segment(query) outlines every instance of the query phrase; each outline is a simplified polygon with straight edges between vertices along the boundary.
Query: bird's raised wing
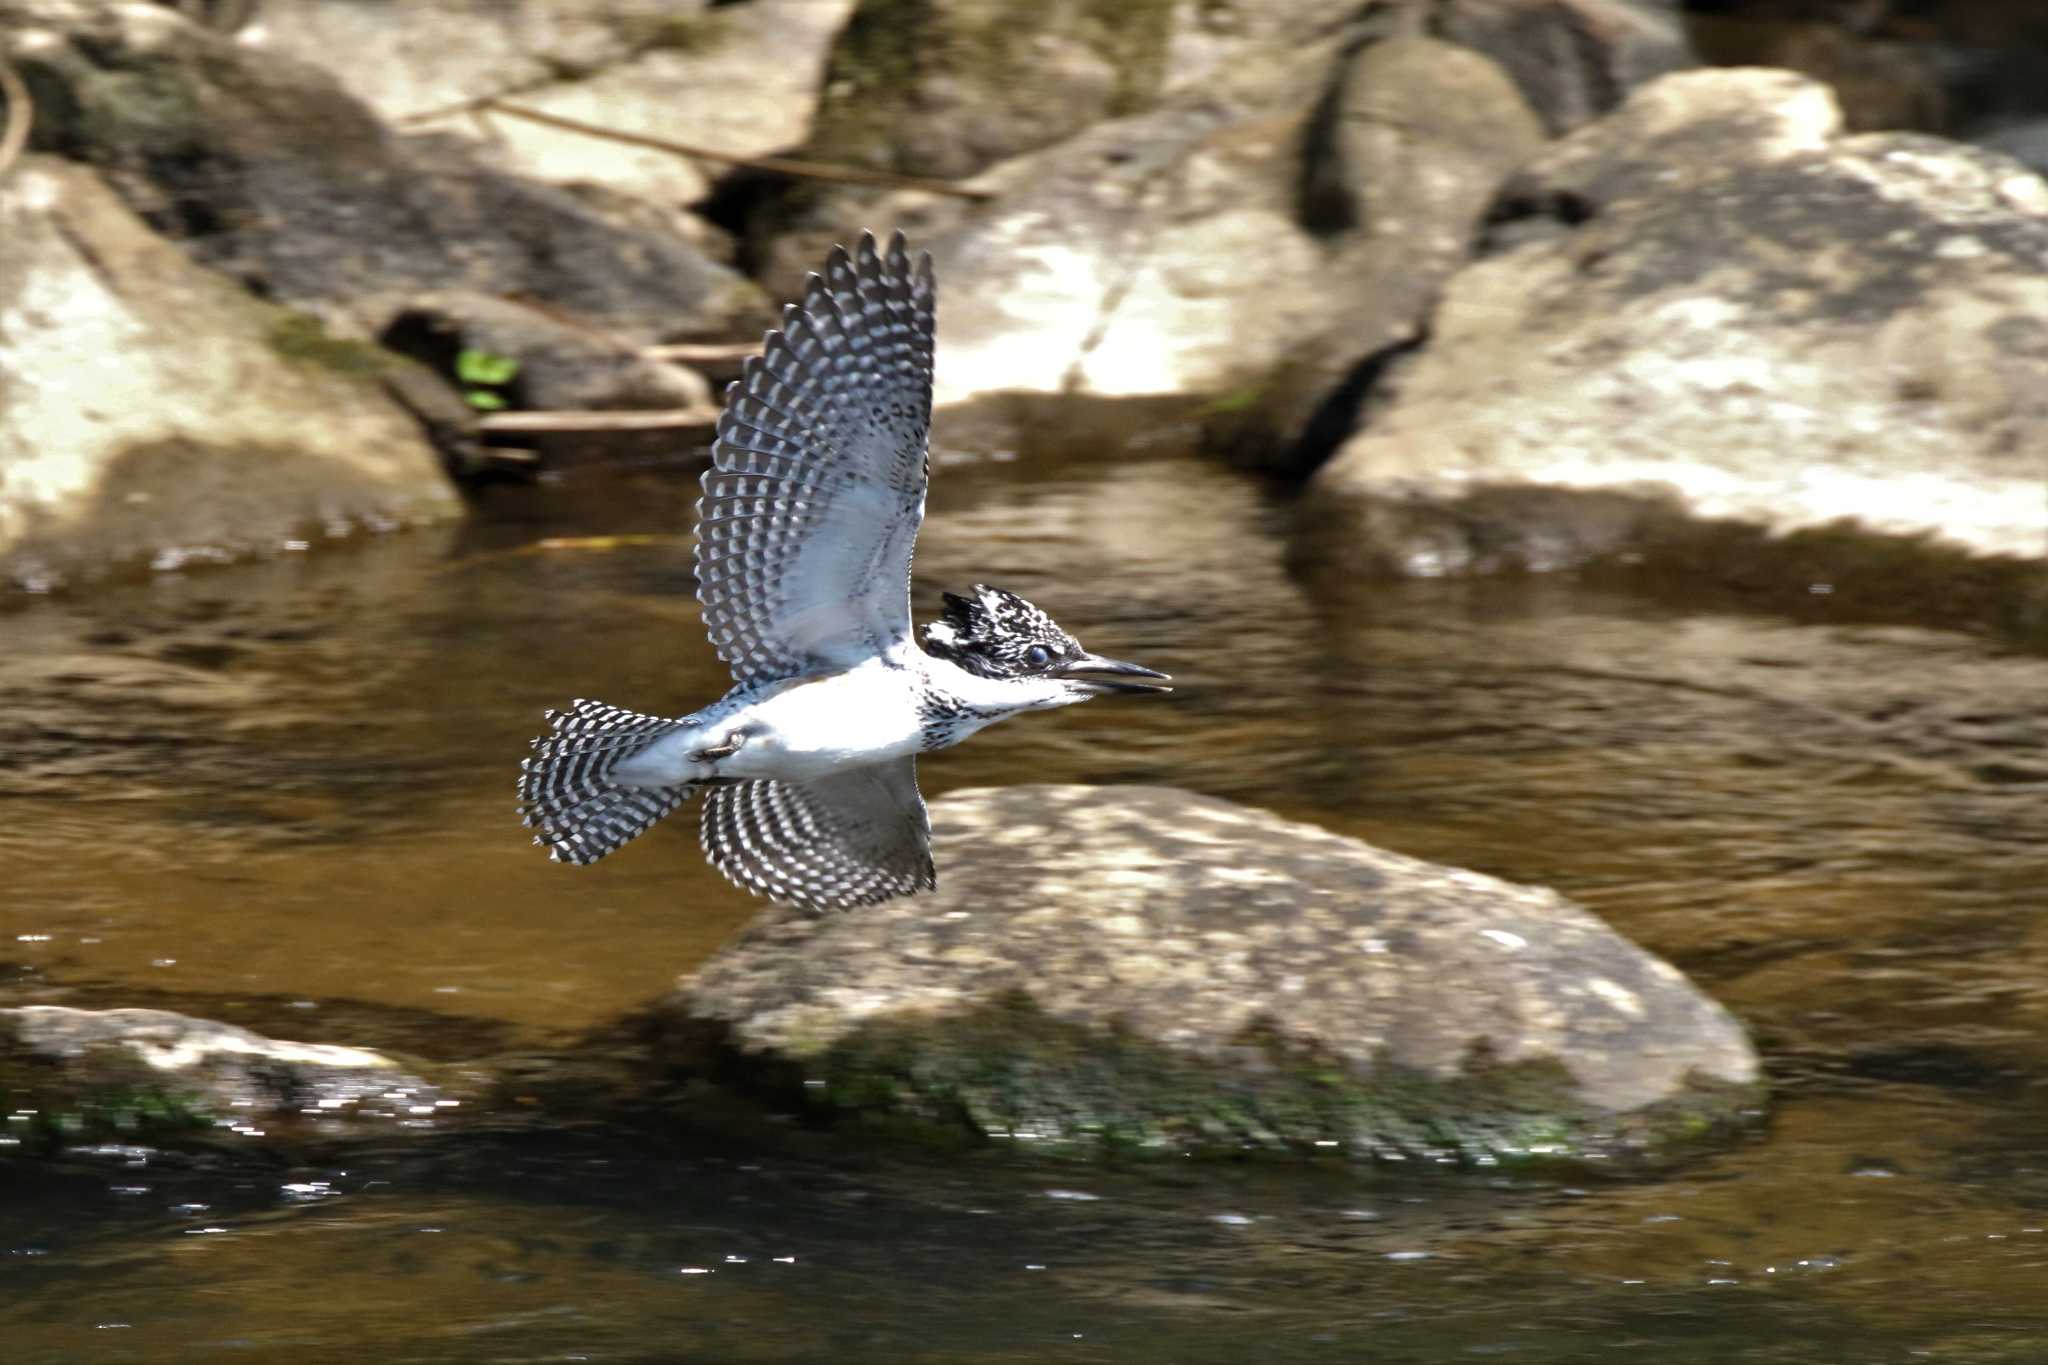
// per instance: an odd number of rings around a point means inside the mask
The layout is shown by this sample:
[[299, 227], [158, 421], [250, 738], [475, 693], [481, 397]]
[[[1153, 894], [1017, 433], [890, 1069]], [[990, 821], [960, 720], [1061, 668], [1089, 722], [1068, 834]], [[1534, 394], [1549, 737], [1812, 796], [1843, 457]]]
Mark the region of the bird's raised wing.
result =
[[700, 834], [705, 855], [723, 875], [746, 890], [813, 911], [857, 908], [936, 887], [927, 811], [916, 784], [914, 757], [847, 769], [807, 782], [749, 780], [712, 788], [702, 812]]
[[900, 232], [883, 255], [866, 233], [852, 254], [836, 246], [822, 276], [811, 276], [802, 304], [785, 309], [784, 323], [729, 390], [698, 508], [698, 595], [710, 641], [740, 683], [837, 670], [910, 639], [909, 569], [925, 500], [934, 325], [934, 287], [929, 255], [912, 263]]

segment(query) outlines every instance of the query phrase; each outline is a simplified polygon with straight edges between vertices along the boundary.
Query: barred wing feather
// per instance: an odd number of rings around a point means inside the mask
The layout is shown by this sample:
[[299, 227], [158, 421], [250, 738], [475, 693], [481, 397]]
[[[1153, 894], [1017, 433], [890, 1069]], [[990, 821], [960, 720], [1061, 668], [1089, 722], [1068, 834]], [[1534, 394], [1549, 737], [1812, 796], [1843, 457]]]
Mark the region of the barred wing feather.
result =
[[812, 275], [801, 306], [792, 306], [729, 391], [698, 510], [698, 594], [711, 643], [742, 684], [845, 668], [910, 638], [909, 569], [925, 501], [934, 329], [934, 286], [929, 255], [912, 262], [900, 232], [882, 255], [865, 233], [853, 253], [835, 247], [822, 277]]
[[746, 890], [813, 911], [862, 907], [936, 887], [927, 812], [916, 783], [914, 757], [850, 769], [804, 783], [754, 779], [711, 789], [702, 813], [701, 842], [707, 857], [723, 875]]

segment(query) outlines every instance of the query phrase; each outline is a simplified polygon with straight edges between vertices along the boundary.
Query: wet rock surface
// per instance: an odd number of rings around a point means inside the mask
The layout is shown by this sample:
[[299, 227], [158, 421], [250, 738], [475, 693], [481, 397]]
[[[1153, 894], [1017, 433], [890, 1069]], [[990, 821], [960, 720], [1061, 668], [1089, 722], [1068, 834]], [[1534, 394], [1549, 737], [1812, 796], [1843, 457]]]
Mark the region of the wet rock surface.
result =
[[1640, 91], [1619, 112], [1551, 146], [1508, 188], [1489, 257], [1454, 276], [1432, 321], [1430, 344], [1389, 378], [1390, 398], [1316, 477], [1319, 498], [1453, 498], [1492, 486], [1544, 486], [1671, 497], [1687, 517], [1733, 519], [1783, 532], [1848, 518], [1883, 534], [1936, 534], [1969, 549], [2035, 557], [2044, 553], [2037, 440], [2048, 379], [2038, 317], [2047, 306], [2048, 186], [2016, 162], [1966, 146], [1907, 134], [1846, 135], [1828, 91], [1791, 73], [1720, 71], [1672, 75]]
[[[1755, 1094], [1757, 1058], [1736, 1021], [1676, 972], [1553, 893], [1411, 859], [1231, 803], [1153, 787], [1018, 787], [953, 793], [932, 809], [942, 892], [835, 918], [770, 914], [684, 980], [671, 1009], [720, 1030], [742, 1055], [786, 1063], [836, 1105], [964, 1122], [979, 1134], [1052, 1145], [1340, 1147], [1353, 1156], [1455, 1155], [1480, 1160], [1670, 1142], [1672, 1130], [1728, 1118]], [[1618, 1132], [1662, 1106], [1685, 1119]]]
[[356, 532], [457, 517], [462, 508], [418, 422], [386, 393], [382, 380], [406, 367], [396, 355], [328, 336], [313, 319], [259, 302], [156, 236], [86, 166], [32, 156], [0, 183], [0, 580], [39, 589], [133, 565], [163, 568], [306, 545]]
[[452, 1093], [380, 1053], [360, 1048], [273, 1039], [233, 1025], [162, 1010], [128, 1008], [89, 1010], [44, 1004], [0, 1009], [0, 1099], [8, 1113], [0, 1138], [18, 1147], [50, 1140], [91, 1139], [121, 1133], [163, 1138], [194, 1131], [264, 1136], [270, 1126], [331, 1133], [344, 1121], [420, 1129], [462, 1103]]

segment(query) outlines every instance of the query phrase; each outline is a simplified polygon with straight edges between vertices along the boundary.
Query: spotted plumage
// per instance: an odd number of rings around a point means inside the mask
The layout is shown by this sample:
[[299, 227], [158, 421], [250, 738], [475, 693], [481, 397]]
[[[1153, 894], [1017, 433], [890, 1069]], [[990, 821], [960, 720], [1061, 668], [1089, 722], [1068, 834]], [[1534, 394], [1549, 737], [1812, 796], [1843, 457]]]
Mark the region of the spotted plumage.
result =
[[915, 639], [909, 611], [910, 563], [926, 495], [935, 299], [930, 257], [911, 258], [900, 233], [883, 253], [865, 233], [852, 253], [838, 247], [728, 393], [698, 509], [697, 588], [707, 635], [736, 682], [723, 699], [674, 720], [582, 700], [557, 713], [520, 771], [521, 816], [556, 860], [587, 865], [634, 839], [701, 789], [707, 793], [699, 828], [705, 856], [739, 887], [814, 911], [862, 906], [934, 887], [927, 814], [916, 784], [915, 755], [954, 744], [1012, 713], [1062, 706], [1111, 692], [1164, 691], [1162, 673], [1090, 654], [1044, 612], [1005, 590], [978, 585], [970, 596], [946, 595], [946, 612]]

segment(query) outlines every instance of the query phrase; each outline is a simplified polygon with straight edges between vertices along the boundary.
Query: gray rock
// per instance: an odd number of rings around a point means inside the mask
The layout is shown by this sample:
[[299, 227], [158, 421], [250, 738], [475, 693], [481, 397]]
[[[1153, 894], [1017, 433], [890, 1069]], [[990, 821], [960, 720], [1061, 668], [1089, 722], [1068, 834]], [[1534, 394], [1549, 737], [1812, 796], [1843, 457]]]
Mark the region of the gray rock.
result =
[[2048, 176], [2048, 118], [2033, 118], [1999, 125], [1981, 133], [1973, 134], [1970, 140], [1990, 150], [2012, 157], [2041, 175]]
[[564, 118], [750, 157], [779, 152], [806, 141], [821, 93], [826, 55], [854, 0], [756, 0], [713, 8], [703, 0], [473, 0], [456, 4], [367, 6], [356, 0], [299, 0], [272, 7], [247, 43], [323, 67], [388, 121], [440, 114], [409, 124], [466, 139], [479, 161], [551, 184], [600, 186], [670, 210], [668, 229], [694, 238], [702, 223], [671, 208], [701, 199], [722, 166], [461, 107], [480, 98], [499, 97]]
[[[1311, 497], [1340, 517], [1357, 507], [1352, 557], [1386, 558], [1368, 522], [1385, 501], [1445, 504], [1500, 487], [1587, 490], [1673, 504], [1692, 518], [1725, 518], [1779, 532], [1853, 519], [1871, 532], [1937, 536], [1974, 551], [2043, 555], [2040, 430], [2048, 412], [2048, 184], [2016, 163], [1979, 149], [1908, 134], [1845, 135], [1829, 91], [1789, 72], [1729, 70], [1674, 74], [1639, 91], [1615, 114], [1553, 145], [1511, 187], [1494, 254], [1456, 274], [1431, 322], [1429, 344], [1392, 377], [1389, 397], [1317, 478]], [[1480, 547], [1433, 547], [1410, 571], [1450, 572], [1474, 566]], [[1616, 544], [1628, 545], [1627, 517], [1615, 517]]]
[[[805, 186], [772, 197], [749, 233], [771, 291], [789, 295], [829, 240], [863, 226], [899, 226], [932, 245], [943, 275], [938, 402], [1006, 406], [1020, 426], [1040, 421], [1044, 404], [1018, 404], [1015, 395], [1180, 396], [1201, 420], [1205, 443], [1252, 467], [1302, 474], [1324, 461], [1355, 426], [1359, 401], [1382, 365], [1417, 340], [1443, 280], [1464, 261], [1500, 182], [1541, 146], [1545, 128], [1524, 94], [1541, 99], [1551, 122], [1566, 127], [1616, 103], [1633, 83], [1690, 60], [1669, 8], [1610, 0], [1464, 0], [1456, 4], [1337, 5], [1318, 1], [1168, 7], [1157, 33], [1134, 23], [1120, 52], [1089, 47], [1123, 74], [1115, 100], [1071, 98], [977, 139], [978, 122], [931, 116], [942, 97], [1006, 107], [1033, 84], [1030, 62], [1059, 64], [1091, 22], [1083, 5], [1043, 7], [1030, 24], [991, 26], [986, 5], [957, 4], [929, 29], [881, 24], [895, 0], [869, 0], [835, 53], [834, 69], [855, 73], [828, 91], [811, 148], [816, 155], [901, 172], [962, 178], [994, 201]], [[945, 42], [951, 26], [975, 26], [976, 41]], [[998, 51], [997, 30], [1018, 58], [971, 60]], [[904, 90], [867, 88], [909, 72]], [[922, 95], [918, 80], [941, 82], [943, 94]]]
[[845, 916], [815, 919], [771, 912], [684, 981], [674, 1007], [755, 1061], [784, 1063], [813, 1095], [842, 1106], [964, 1120], [980, 1133], [1049, 1145], [1340, 1147], [1353, 1156], [1455, 1155], [1476, 1159], [1663, 1146], [1677, 1129], [1724, 1119], [1755, 1096], [1758, 1062], [1738, 1023], [1675, 971], [1552, 892], [1418, 861], [1230, 803], [1161, 788], [1040, 786], [954, 792], [932, 808], [942, 891]]
[[752, 285], [673, 237], [619, 228], [563, 190], [485, 168], [454, 138], [399, 136], [320, 69], [208, 32], [166, 9], [98, 0], [0, 0], [0, 23], [14, 62], [39, 96], [36, 146], [94, 164], [153, 227], [180, 242], [195, 259], [228, 272], [269, 298], [314, 310], [337, 329], [367, 331], [349, 315], [349, 302], [364, 294], [442, 288], [534, 299], [640, 341], [741, 334], [767, 321], [766, 303]]
[[25, 159], [0, 184], [0, 580], [41, 588], [124, 565], [169, 567], [313, 543], [355, 532], [459, 517], [463, 509], [420, 427], [378, 382], [406, 364], [378, 348], [332, 339], [310, 318], [258, 302], [151, 233], [87, 167], [38, 156]]
[[[1211, 0], [1203, 5], [1146, 0], [1111, 7], [1080, 0], [1022, 6], [999, 0], [863, 0], [834, 46], [814, 130], [802, 152], [814, 160], [958, 182], [1062, 144], [1106, 123], [1168, 106], [1241, 118], [1312, 98], [1335, 53], [1356, 27], [1357, 6], [1348, 0]], [[855, 187], [775, 180], [743, 189], [747, 239], [770, 293], [792, 298], [829, 244], [871, 224], [881, 192]]]
[[1369, 45], [1342, 64], [1329, 94], [1302, 131], [1301, 185], [1273, 186], [1298, 204], [1296, 232], [1316, 245], [1312, 267], [1285, 279], [1249, 280], [1243, 305], [1267, 317], [1280, 299], [1297, 330], [1267, 355], [1247, 346], [1239, 354], [1246, 366], [1205, 424], [1205, 443], [1251, 466], [1293, 474], [1306, 473], [1326, 459], [1355, 426], [1359, 404], [1379, 366], [1415, 343], [1444, 282], [1463, 262], [1502, 181], [1541, 147], [1543, 128], [1497, 64], [1470, 50], [1430, 38], [1405, 37]]
[[1296, 87], [1277, 110], [1262, 90], [1235, 106], [1210, 99], [1180, 99], [1155, 112], [1099, 126], [1055, 148], [1003, 164], [974, 182], [997, 195], [994, 204], [970, 210], [929, 196], [897, 195], [874, 216], [932, 243], [942, 282], [936, 399], [943, 407], [1012, 395], [1183, 396], [1209, 442], [1251, 465], [1290, 468], [1320, 460], [1350, 431], [1356, 398], [1348, 380], [1373, 358], [1412, 344], [1444, 278], [1465, 259], [1481, 216], [1503, 178], [1540, 144], [1541, 130], [1510, 83], [1485, 57], [1425, 37], [1402, 36], [1371, 43], [1341, 59], [1326, 44], [1302, 55], [1309, 68], [1329, 72], [1327, 88]]
[[823, 97], [807, 152], [836, 162], [941, 179], [965, 179], [1002, 160], [1058, 142], [1091, 125], [1150, 105], [1162, 87], [1174, 7], [1170, 0], [1141, 0], [1108, 9], [1082, 0], [1051, 0], [1024, 9], [1005, 0], [861, 0], [831, 51]]
[[1432, 14], [1432, 34], [1489, 56], [1507, 72], [1551, 135], [1567, 132], [1616, 108], [1631, 90], [1658, 77], [1696, 65], [1677, 0], [1453, 0]]
[[519, 94], [608, 71], [650, 50], [675, 50], [704, 25], [708, 0], [449, 0], [431, 5], [366, 5], [357, 0], [297, 0], [289, 5], [265, 4], [255, 23], [241, 30], [241, 44], [327, 69], [358, 98], [391, 121], [485, 97]]
[[35, 1140], [87, 1140], [128, 1133], [172, 1134], [181, 1129], [219, 1130], [260, 1137], [273, 1125], [332, 1132], [344, 1120], [420, 1128], [462, 1104], [447, 1091], [380, 1054], [362, 1049], [271, 1039], [231, 1025], [154, 1009], [84, 1010], [58, 1006], [32, 1005], [0, 1009], [0, 1091], [16, 1121], [0, 1126], [0, 1151]]

